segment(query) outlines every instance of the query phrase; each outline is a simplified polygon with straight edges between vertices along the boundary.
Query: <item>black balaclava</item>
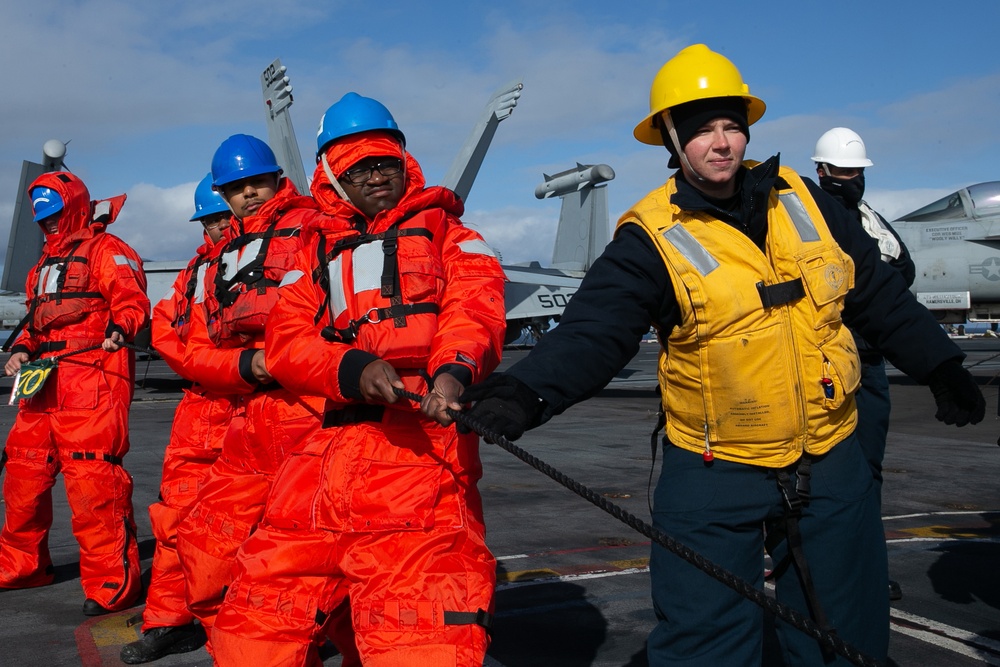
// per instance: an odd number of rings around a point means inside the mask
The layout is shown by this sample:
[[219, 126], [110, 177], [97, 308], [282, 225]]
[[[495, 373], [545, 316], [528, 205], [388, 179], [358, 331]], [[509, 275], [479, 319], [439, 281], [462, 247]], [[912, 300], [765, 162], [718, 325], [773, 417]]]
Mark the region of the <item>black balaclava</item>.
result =
[[[697, 100], [678, 105], [669, 110], [682, 150], [700, 128], [707, 123], [719, 117], [730, 119], [737, 123], [749, 142], [750, 136], [746, 102], [742, 97], [728, 96]], [[658, 115], [655, 121], [660, 130], [664, 144], [671, 156], [668, 167], [673, 169], [680, 168], [680, 162], [674, 145], [662, 121]]]
[[859, 174], [849, 179], [843, 179], [832, 177], [822, 173], [819, 178], [821, 188], [829, 194], [843, 203], [847, 208], [857, 208], [864, 194], [865, 188], [865, 178], [864, 173], [862, 170]]

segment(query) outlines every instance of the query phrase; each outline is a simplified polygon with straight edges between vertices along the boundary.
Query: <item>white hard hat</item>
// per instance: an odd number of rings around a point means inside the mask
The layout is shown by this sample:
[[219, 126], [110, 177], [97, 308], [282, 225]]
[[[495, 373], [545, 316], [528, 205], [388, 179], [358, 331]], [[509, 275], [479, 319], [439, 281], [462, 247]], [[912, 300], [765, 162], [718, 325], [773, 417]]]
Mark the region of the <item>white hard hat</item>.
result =
[[824, 163], [843, 168], [862, 168], [872, 166], [872, 161], [867, 157], [865, 144], [857, 133], [847, 128], [841, 127], [835, 127], [824, 133], [817, 142], [812, 160], [818, 163]]

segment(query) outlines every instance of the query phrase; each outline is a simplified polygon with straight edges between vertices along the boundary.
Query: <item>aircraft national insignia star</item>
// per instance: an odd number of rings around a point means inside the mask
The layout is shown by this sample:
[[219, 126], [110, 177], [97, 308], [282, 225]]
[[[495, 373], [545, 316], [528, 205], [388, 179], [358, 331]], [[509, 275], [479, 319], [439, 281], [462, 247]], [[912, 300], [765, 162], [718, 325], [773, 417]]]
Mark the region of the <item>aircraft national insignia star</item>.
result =
[[996, 281], [1000, 280], [1000, 257], [991, 257], [977, 265], [969, 265], [969, 270], [970, 274], [980, 274], [990, 281]]

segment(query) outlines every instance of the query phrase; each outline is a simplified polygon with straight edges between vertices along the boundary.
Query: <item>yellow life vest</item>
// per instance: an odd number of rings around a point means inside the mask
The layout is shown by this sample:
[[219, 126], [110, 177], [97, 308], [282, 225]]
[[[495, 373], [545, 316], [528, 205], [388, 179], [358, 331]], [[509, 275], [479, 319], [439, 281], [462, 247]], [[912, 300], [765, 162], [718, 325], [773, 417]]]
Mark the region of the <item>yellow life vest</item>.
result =
[[694, 451], [709, 450], [721, 459], [768, 467], [782, 467], [795, 462], [804, 451], [818, 456], [851, 434], [857, 422], [854, 394], [860, 383], [860, 364], [852, 335], [841, 320], [844, 299], [854, 282], [854, 262], [838, 247], [804, 182], [792, 171], [783, 167], [779, 173], [789, 188], [772, 190], [768, 198], [766, 254], [740, 231], [702, 211], [684, 211], [669, 202], [677, 187], [673, 178], [636, 204], [617, 224], [636, 223], [649, 233], [667, 266], [683, 320], [667, 337], [667, 350], [660, 355], [659, 374], [668, 437], [673, 444]]

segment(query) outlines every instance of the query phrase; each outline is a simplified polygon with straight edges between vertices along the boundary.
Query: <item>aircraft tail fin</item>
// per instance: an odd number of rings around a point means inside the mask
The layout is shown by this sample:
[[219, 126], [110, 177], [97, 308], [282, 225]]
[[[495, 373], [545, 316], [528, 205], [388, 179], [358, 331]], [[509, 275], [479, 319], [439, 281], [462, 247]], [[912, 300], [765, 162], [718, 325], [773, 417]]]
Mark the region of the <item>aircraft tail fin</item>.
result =
[[466, 202], [470, 191], [500, 122], [510, 116], [516, 106], [523, 86], [520, 80], [515, 80], [497, 90], [491, 97], [475, 126], [463, 145], [444, 178], [441, 185], [452, 190]]
[[261, 83], [266, 111], [266, 119], [268, 131], [268, 144], [274, 152], [285, 176], [290, 179], [301, 193], [308, 193], [310, 183], [305, 170], [299, 148], [292, 125], [289, 110], [293, 102], [292, 87], [286, 74], [286, 67], [281, 65], [280, 59], [276, 59], [261, 73]]

